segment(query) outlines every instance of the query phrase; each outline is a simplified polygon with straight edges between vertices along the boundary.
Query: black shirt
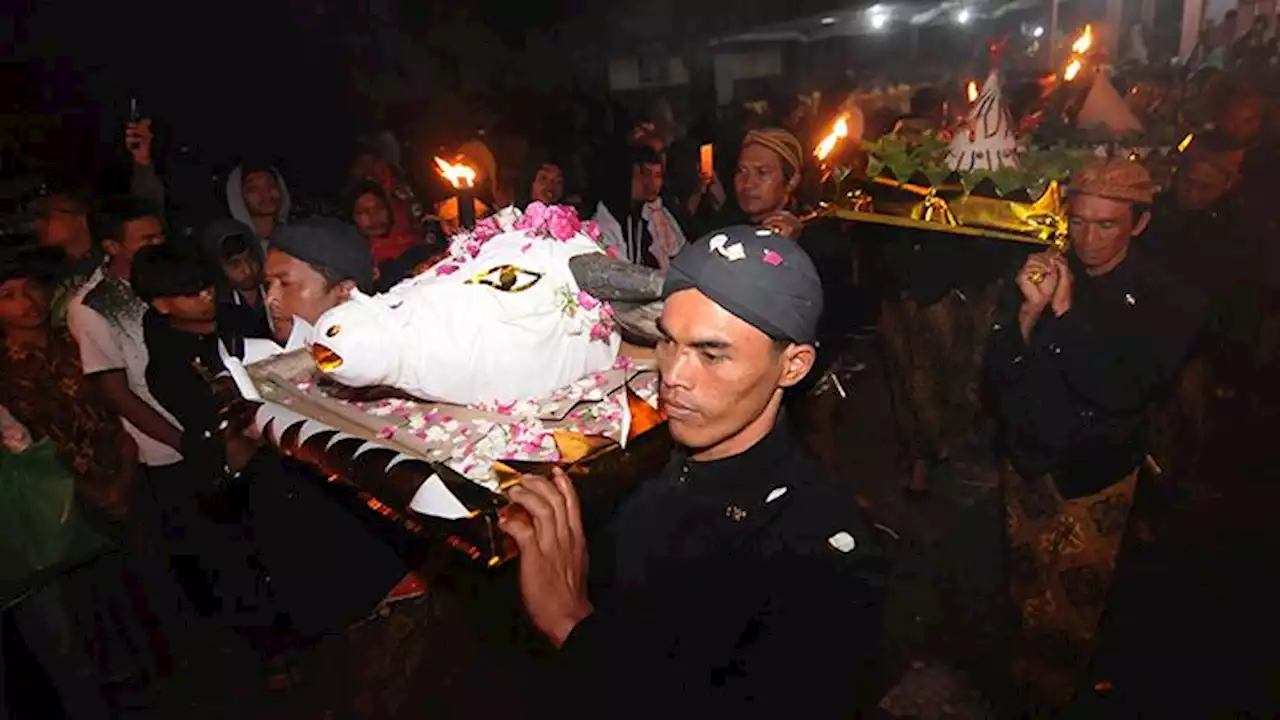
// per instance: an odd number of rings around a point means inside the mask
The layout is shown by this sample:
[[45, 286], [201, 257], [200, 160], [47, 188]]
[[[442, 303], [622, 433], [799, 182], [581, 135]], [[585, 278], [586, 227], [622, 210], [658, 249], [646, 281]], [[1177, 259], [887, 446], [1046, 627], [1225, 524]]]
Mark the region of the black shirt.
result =
[[143, 318], [144, 336], [149, 356], [146, 375], [148, 389], [157, 402], [176, 419], [183, 429], [181, 452], [189, 468], [198, 468], [202, 472], [219, 472], [223, 466], [223, 449], [220, 442], [211, 440], [219, 420], [218, 406], [212, 388], [195, 367], [203, 367], [212, 378], [223, 370], [216, 334], [204, 335], [180, 331], [173, 328], [166, 317], [150, 309]]
[[834, 483], [798, 443], [783, 417], [769, 435], [740, 455], [713, 462], [698, 463], [679, 452], [659, 475], [645, 482], [621, 507], [610, 531], [592, 547], [593, 614], [574, 629], [556, 659], [565, 686], [558, 698], [563, 712], [566, 698], [599, 717], [653, 717], [662, 711], [684, 717], [848, 717], [857, 707], [855, 686], [866, 660], [875, 656], [881, 623], [880, 606], [887, 574], [884, 559], [853, 498]]
[[216, 318], [218, 335], [224, 339], [230, 349], [234, 343], [234, 339], [253, 338], [272, 339], [273, 335], [269, 319], [264, 290], [260, 288], [258, 292], [258, 302], [254, 304], [248, 303], [237, 289], [226, 286], [218, 287], [216, 298]]
[[1132, 246], [1124, 262], [1105, 275], [1090, 278], [1072, 257], [1074, 284], [1073, 308], [1059, 318], [1048, 307], [1035, 326], [1029, 342], [1023, 340], [1017, 317], [1023, 296], [1014, 282], [1008, 283], [998, 307], [987, 348], [986, 366], [998, 396], [1007, 451], [1014, 466], [1025, 479], [1051, 472], [1064, 498], [1091, 495], [1118, 481], [1139, 465], [1145, 451], [1145, 416], [1150, 402], [1171, 382], [1202, 325], [1205, 306], [1193, 289], [1176, 281]]
[[[355, 516], [325, 493], [325, 481], [303, 466], [284, 462], [276, 452], [263, 449], [255, 454], [246, 469], [249, 519], [259, 559], [268, 572], [274, 603], [289, 617], [293, 629], [306, 636], [333, 632], [370, 613], [406, 570], [403, 561]], [[200, 335], [174, 330], [163, 316], [151, 309], [143, 321], [150, 358], [147, 370], [148, 386], [156, 400], [182, 424], [185, 468], [198, 493], [212, 491], [225, 463], [225, 446], [217, 427], [220, 422], [218, 402], [211, 387], [194, 367], [197, 361], [215, 377], [223, 368], [215, 335]]]

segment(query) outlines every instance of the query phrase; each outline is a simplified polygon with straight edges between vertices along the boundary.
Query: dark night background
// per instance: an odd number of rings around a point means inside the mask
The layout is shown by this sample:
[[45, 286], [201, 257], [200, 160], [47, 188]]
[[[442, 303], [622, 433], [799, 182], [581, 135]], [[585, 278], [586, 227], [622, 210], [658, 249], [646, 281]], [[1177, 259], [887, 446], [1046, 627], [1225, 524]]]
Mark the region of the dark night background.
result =
[[370, 0], [354, 4], [319, 0], [231, 0], [215, 3], [180, 3], [145, 0], [105, 3], [82, 0], [17, 0], [0, 24], [0, 37], [11, 50], [3, 64], [6, 173], [54, 166], [111, 183], [113, 170], [126, 157], [118, 139], [134, 96], [142, 114], [155, 118], [161, 163], [172, 162], [185, 145], [185, 161], [206, 166], [224, 165], [243, 155], [265, 153], [287, 162], [291, 182], [306, 190], [332, 184], [355, 134], [392, 126], [409, 129], [427, 117], [458, 128], [472, 126], [476, 119], [460, 115], [459, 95], [484, 88], [490, 94], [521, 79], [511, 71], [528, 32], [583, 12], [583, 0], [557, 0], [523, 3]]

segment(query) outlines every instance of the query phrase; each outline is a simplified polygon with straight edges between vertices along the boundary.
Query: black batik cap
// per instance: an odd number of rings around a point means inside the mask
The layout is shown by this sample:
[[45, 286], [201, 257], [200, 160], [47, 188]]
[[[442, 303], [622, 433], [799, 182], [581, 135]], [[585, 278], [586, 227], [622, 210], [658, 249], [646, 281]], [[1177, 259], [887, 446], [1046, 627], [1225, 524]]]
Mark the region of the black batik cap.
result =
[[823, 305], [823, 290], [817, 271], [807, 253], [795, 242], [770, 230], [738, 224], [715, 231], [686, 246], [671, 261], [663, 287], [664, 298], [682, 290], [696, 289], [731, 313], [773, 338], [808, 344], [814, 343]]
[[373, 259], [369, 243], [353, 226], [333, 218], [317, 217], [300, 220], [280, 227], [270, 237], [270, 247], [315, 266], [328, 268], [344, 280], [353, 280], [362, 291], [370, 292], [373, 284]]

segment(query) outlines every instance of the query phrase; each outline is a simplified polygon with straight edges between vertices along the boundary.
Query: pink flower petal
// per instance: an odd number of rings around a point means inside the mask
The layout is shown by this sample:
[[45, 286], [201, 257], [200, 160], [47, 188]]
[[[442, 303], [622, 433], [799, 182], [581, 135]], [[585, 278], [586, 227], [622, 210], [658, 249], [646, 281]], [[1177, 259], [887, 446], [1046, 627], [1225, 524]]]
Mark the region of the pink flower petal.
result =
[[579, 305], [585, 310], [590, 311], [595, 309], [601, 305], [600, 301], [585, 291], [579, 291], [576, 298]]

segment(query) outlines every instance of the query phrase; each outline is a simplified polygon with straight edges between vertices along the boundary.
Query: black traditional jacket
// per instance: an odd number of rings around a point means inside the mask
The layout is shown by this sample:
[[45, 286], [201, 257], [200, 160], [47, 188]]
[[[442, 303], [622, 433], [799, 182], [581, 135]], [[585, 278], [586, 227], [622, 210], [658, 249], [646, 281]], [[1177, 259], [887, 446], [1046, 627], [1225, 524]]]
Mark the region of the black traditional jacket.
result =
[[660, 474], [646, 482], [623, 504], [609, 531], [592, 552], [594, 613], [575, 628], [556, 658], [559, 677], [565, 681], [556, 701], [561, 711], [575, 705], [565, 717], [656, 717], [658, 712], [680, 717], [848, 717], [859, 708], [858, 685], [868, 677], [867, 661], [876, 655], [887, 572], [885, 559], [850, 493], [842, 490], [800, 446], [783, 417], [770, 434], [742, 455], [699, 464], [678, 453]]
[[1149, 405], [1173, 379], [1204, 322], [1205, 305], [1195, 290], [1166, 273], [1134, 246], [1121, 264], [1103, 276], [1089, 277], [1073, 257], [1073, 307], [1059, 318], [1048, 307], [1035, 325], [1029, 341], [1024, 341], [1017, 319], [1023, 296], [1015, 283], [1009, 281], [999, 304], [985, 354], [987, 370], [997, 395], [1006, 449], [1016, 470], [1027, 479], [1050, 472], [1064, 498], [1091, 495], [1120, 480], [1139, 465], [1145, 452], [1145, 420]]

